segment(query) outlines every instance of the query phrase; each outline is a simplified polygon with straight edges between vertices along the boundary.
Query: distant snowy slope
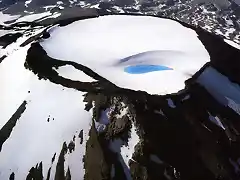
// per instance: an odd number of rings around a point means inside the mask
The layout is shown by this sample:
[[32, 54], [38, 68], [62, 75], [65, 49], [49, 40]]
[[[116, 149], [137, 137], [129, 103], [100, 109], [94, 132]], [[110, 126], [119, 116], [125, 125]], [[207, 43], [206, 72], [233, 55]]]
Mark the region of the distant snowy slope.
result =
[[10, 21], [18, 18], [19, 16], [20, 15], [16, 15], [12, 16], [8, 14], [3, 14], [5, 13], [0, 12], [0, 24], [2, 24], [6, 21]]

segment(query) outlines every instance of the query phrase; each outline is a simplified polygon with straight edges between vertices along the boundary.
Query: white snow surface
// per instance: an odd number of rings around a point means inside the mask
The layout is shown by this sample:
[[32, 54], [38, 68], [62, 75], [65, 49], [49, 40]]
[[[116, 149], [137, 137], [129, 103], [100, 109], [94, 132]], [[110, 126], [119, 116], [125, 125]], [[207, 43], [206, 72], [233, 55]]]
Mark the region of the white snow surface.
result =
[[101, 111], [101, 112], [99, 120], [99, 122], [96, 121], [95, 124], [95, 126], [98, 132], [103, 132], [106, 128], [106, 124], [107, 126], [110, 122], [108, 114], [109, 114], [110, 110], [110, 108], [105, 109], [107, 110]]
[[48, 11], [46, 12], [40, 13], [27, 15], [19, 18], [16, 22], [20, 22], [24, 21], [31, 22], [38, 19], [48, 16], [52, 15], [52, 13]]
[[1, 112], [0, 121], [0, 128], [8, 121], [27, 96], [29, 88], [28, 89], [29, 83], [29, 79], [31, 76], [31, 72], [22, 67], [25, 61], [25, 59], [29, 46], [28, 46], [24, 48], [19, 49], [21, 50], [16, 51], [3, 60], [3, 61], [0, 65], [0, 82], [2, 85], [0, 89], [0, 95], [1, 93], [0, 100], [0, 114]]
[[238, 44], [230, 40], [226, 39], [224, 39], [225, 42], [234, 47], [238, 49], [240, 49], [240, 44]]
[[136, 146], [140, 139], [138, 135], [137, 136], [136, 128], [134, 124], [132, 124], [131, 132], [130, 137], [128, 141], [128, 145], [124, 145], [124, 142], [122, 140], [118, 139], [115, 140], [110, 143], [110, 147], [113, 152], [117, 152], [122, 154], [121, 155], [126, 165], [129, 167], [129, 161], [132, 157], [132, 155], [134, 152], [134, 147]]
[[[1, 115], [0, 120], [0, 128], [5, 124], [20, 105], [26, 97], [29, 89], [30, 77], [32, 73], [24, 68], [24, 64], [28, 49], [30, 45], [22, 48], [18, 47], [29, 37], [24, 36], [19, 38], [16, 42], [11, 44], [5, 49], [0, 51], [0, 55], [8, 55], [0, 64], [0, 82], [1, 86], [0, 91], [1, 96], [0, 97], [0, 113]], [[42, 31], [42, 29], [36, 31], [33, 35]]]
[[[69, 143], [75, 134], [76, 138], [76, 143], [75, 151], [67, 156], [68, 161], [65, 162], [70, 168], [72, 179], [83, 179], [84, 171], [82, 159], [85, 152], [85, 145], [88, 138], [88, 134], [91, 124], [92, 112], [88, 112], [84, 110], [85, 106], [83, 102], [83, 93], [73, 89], [68, 89], [45, 80], [40, 80], [30, 71], [24, 68], [24, 64], [28, 46], [15, 51], [5, 59], [0, 65], [0, 81], [1, 85], [0, 92], [0, 129], [8, 121], [11, 116], [25, 99], [27, 102], [26, 109], [17, 122], [10, 136], [3, 145], [0, 155], [0, 179], [9, 179], [10, 174], [14, 171], [16, 180], [20, 180], [25, 179], [30, 168], [41, 162], [43, 163], [43, 174], [45, 178], [49, 167], [52, 167], [51, 176], [50, 180], [54, 179], [54, 175], [59, 154], [61, 150], [63, 142]], [[84, 133], [83, 140], [83, 144], [80, 144], [77, 136], [82, 129]], [[50, 162], [55, 152], [56, 158], [53, 164]], [[90, 80], [84, 74], [80, 79]], [[47, 121], [49, 117], [49, 122]]]
[[4, 22], [13, 20], [18, 18], [20, 15], [16, 15], [12, 16], [14, 15], [5, 14], [0, 11], [0, 24], [4, 24]]
[[[77, 81], [81, 80], [81, 82], [91, 82], [97, 81], [96, 80], [84, 73], [84, 72], [77, 69], [70, 65], [64, 65], [66, 66], [62, 66], [56, 69], [54, 67], [54, 71], [55, 69], [58, 73], [60, 77], [61, 76], [65, 78]], [[83, 77], [84, 77], [84, 81], [83, 81]]]
[[167, 101], [168, 101], [168, 105], [172, 108], [176, 108], [176, 106], [172, 100], [173, 99], [168, 98]]
[[28, 7], [28, 3], [29, 5], [32, 1], [33, 0], [29, 0], [25, 1], [25, 7]]
[[[120, 87], [145, 91], [151, 94], [165, 94], [177, 92], [185, 87], [184, 81], [189, 78], [207, 62], [210, 60], [209, 54], [197, 37], [196, 32], [183, 26], [179, 23], [171, 20], [153, 17], [118, 15], [113, 15], [109, 16], [100, 16], [102, 17], [77, 21], [66, 26], [55, 28], [51, 33], [51, 37], [40, 43], [47, 52], [50, 57], [76, 62], [84, 65], [90, 68], [113, 83]], [[144, 64], [163, 65], [174, 69], [172, 70], [158, 71], [142, 74], [129, 74], [124, 72], [124, 68], [130, 65], [137, 65]]]
[[229, 107], [235, 111], [236, 113], [240, 114], [240, 86], [237, 84], [232, 82], [225, 76], [220, 73], [215, 69], [211, 67], [207, 67], [198, 78], [197, 82], [205, 87], [212, 95], [215, 98], [222, 104]]
[[[15, 15], [3, 14], [4, 13], [0, 12], [0, 24], [4, 24], [4, 22], [14, 20], [16, 20], [16, 22], [20, 22], [24, 21], [31, 22], [37, 20], [41, 18], [46, 17], [53, 15], [51, 12], [49, 11], [48, 11], [41, 13], [37, 13], [25, 15], [23, 16], [19, 15]], [[29, 2], [30, 4], [30, 1], [26, 1], [26, 3]], [[60, 14], [61, 13], [56, 13], [56, 14]], [[54, 15], [55, 17], [56, 15], [54, 13]]]
[[11, 32], [10, 30], [0, 30], [0, 37], [5, 35]]
[[140, 140], [139, 136], [137, 135], [137, 131], [135, 130], [137, 130], [134, 124], [132, 124], [131, 132], [131, 136], [128, 142], [128, 146], [122, 146], [121, 149], [121, 153], [124, 160], [124, 161], [129, 168], [129, 164], [128, 164], [130, 159], [132, 159], [132, 156], [134, 152], [134, 148]]
[[130, 133], [131, 133], [130, 136], [127, 146], [121, 139], [116, 139], [110, 142], [110, 149], [114, 152], [118, 153], [119, 155], [119, 160], [121, 163], [124, 169], [125, 174], [127, 178], [127, 180], [131, 180], [132, 179], [130, 174], [129, 167], [129, 160], [132, 159], [132, 156], [135, 150], [136, 149], [134, 149], [137, 144], [140, 140], [139, 136], [137, 134], [135, 125], [132, 122], [132, 127]]
[[100, 120], [98, 121], [102, 124], [105, 124], [106, 125], [110, 123], [109, 116], [108, 115], [110, 111], [110, 108], [105, 109], [107, 110], [101, 111]]
[[127, 114], [128, 110], [128, 107], [124, 107], [120, 112], [120, 114], [116, 114], [115, 117], [119, 119], [123, 117], [123, 116]]

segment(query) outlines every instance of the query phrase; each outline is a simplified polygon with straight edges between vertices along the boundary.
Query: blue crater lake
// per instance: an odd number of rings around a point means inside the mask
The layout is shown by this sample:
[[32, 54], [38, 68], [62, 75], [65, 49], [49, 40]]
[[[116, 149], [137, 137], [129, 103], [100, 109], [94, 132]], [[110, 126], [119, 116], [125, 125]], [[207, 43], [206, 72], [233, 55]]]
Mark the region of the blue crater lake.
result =
[[129, 66], [125, 68], [124, 69], [125, 72], [132, 74], [140, 74], [152, 72], [157, 71], [172, 70], [174, 69], [165, 66], [157, 65], [135, 65], [133, 66]]

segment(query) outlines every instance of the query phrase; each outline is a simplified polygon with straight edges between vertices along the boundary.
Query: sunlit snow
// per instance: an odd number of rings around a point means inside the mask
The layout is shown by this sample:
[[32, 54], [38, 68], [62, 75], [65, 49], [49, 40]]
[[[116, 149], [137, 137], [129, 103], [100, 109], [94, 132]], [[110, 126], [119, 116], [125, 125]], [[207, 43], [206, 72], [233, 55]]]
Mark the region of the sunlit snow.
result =
[[[81, 148], [77, 145], [74, 153], [70, 155], [68, 163], [70, 167], [75, 166], [71, 168], [72, 176], [75, 179], [82, 178], [84, 174], [84, 170], [82, 160], [83, 156], [85, 153], [85, 144], [88, 137], [88, 132], [91, 125], [91, 113], [84, 110], [85, 107], [83, 101], [83, 93], [72, 89], [66, 89], [59, 85], [56, 85], [48, 81], [38, 79], [37, 76], [23, 77], [17, 72], [15, 75], [26, 81], [27, 85], [23, 85], [26, 94], [20, 94], [15, 92], [15, 94], [20, 96], [27, 101], [26, 109], [20, 118], [13, 130], [9, 139], [4, 144], [0, 156], [1, 163], [0, 166], [1, 173], [0, 178], [5, 180], [14, 171], [16, 176], [22, 179], [26, 176], [31, 167], [42, 161], [44, 166], [43, 173], [46, 178], [47, 171], [51, 164], [51, 159], [55, 152], [58, 156], [64, 141], [69, 142], [77, 132], [83, 129], [84, 133], [84, 140]], [[71, 156], [75, 156], [75, 158], [71, 158]], [[46, 148], [43, 148], [43, 143]], [[18, 153], [15, 153], [17, 148]]]
[[[2, 85], [0, 89], [1, 96], [0, 97], [0, 130], [3, 126], [15, 112], [22, 102], [26, 99], [26, 109], [21, 116], [6, 142], [3, 144], [0, 156], [0, 179], [8, 179], [13, 171], [18, 179], [25, 179], [31, 167], [41, 162], [43, 163], [43, 174], [46, 178], [49, 166], [52, 166], [52, 177], [49, 179], [54, 179], [54, 175], [56, 162], [51, 165], [51, 160], [55, 152], [56, 154], [56, 161], [62, 147], [63, 142], [69, 143], [73, 138], [73, 136], [78, 136], [79, 131], [83, 130], [83, 143], [80, 144], [78, 139], [75, 140], [77, 144], [74, 152], [68, 155], [68, 164], [71, 170], [72, 179], [83, 179], [84, 171], [82, 159], [85, 152], [85, 144], [88, 138], [88, 132], [91, 126], [92, 113], [84, 110], [85, 106], [83, 102], [83, 95], [84, 93], [73, 89], [69, 89], [62, 86], [54, 84], [47, 80], [39, 80], [37, 76], [24, 67], [27, 51], [30, 45], [22, 48], [16, 49], [0, 64], [0, 82]], [[58, 69], [60, 74], [70, 78], [74, 75], [75, 78], [79, 78], [84, 81], [93, 80], [82, 72], [70, 71], [72, 68], [65, 66]]]
[[21, 17], [19, 19], [18, 18], [16, 22], [28, 21], [29, 22], [42, 18], [48, 16], [52, 15], [52, 12], [51, 14], [48, 10], [47, 12], [35, 14], [32, 14]]
[[25, 3], [25, 7], [28, 7], [28, 3], [29, 4], [33, 1], [31, 0], [27, 0]]
[[[68, 65], [64, 65], [66, 66], [62, 66], [57, 69], [55, 69], [58, 73], [61, 76], [65, 78], [78, 81], [79, 80], [81, 80], [82, 82], [90, 82], [97, 81], [91, 77], [87, 75], [83, 72], [77, 69], [72, 66]], [[83, 77], [84, 77], [84, 81], [83, 81]]]
[[215, 98], [222, 104], [229, 107], [235, 111], [236, 113], [240, 114], [240, 87], [237, 83], [232, 83], [228, 78], [220, 73], [216, 70], [211, 67], [207, 67], [202, 74], [198, 77], [197, 82], [204, 86], [211, 94], [214, 98]]
[[[44, 47], [50, 57], [61, 59], [68, 61], [73, 61], [86, 66], [93, 70], [97, 73], [110, 81], [120, 87], [145, 91], [151, 94], [163, 94], [174, 93], [184, 88], [184, 81], [191, 77], [197, 71], [209, 60], [209, 54], [197, 37], [196, 32], [183, 26], [177, 22], [161, 18], [118, 15], [112, 16], [106, 16], [78, 21], [64, 27], [55, 28], [51, 33], [51, 37], [40, 44]], [[157, 71], [141, 74], [129, 74], [123, 69], [131, 65], [142, 65], [147, 64], [165, 66], [174, 69], [167, 71]]]
[[[84, 170], [82, 160], [83, 156], [85, 153], [85, 144], [88, 137], [88, 132], [91, 126], [91, 120], [92, 114], [84, 110], [85, 107], [83, 101], [83, 93], [72, 89], [64, 89], [60, 85], [56, 85], [48, 81], [40, 80], [36, 76], [29, 79], [30, 85], [30, 92], [28, 98], [26, 98], [27, 102], [26, 109], [18, 121], [11, 134], [10, 138], [4, 143], [0, 156], [1, 163], [0, 164], [0, 171], [1, 169], [0, 179], [6, 179], [14, 171], [16, 176], [20, 179], [24, 179], [27, 175], [28, 172], [31, 167], [42, 161], [44, 166], [43, 173], [45, 178], [47, 174], [47, 171], [51, 164], [51, 159], [55, 152], [58, 158], [63, 142], [68, 142], [72, 140], [74, 135], [77, 136], [79, 132], [83, 129], [84, 135], [84, 140], [80, 147], [75, 149], [76, 152], [71, 155], [78, 159], [67, 162], [70, 166], [74, 166], [74, 169], [71, 169], [73, 179], [83, 178]], [[45, 148], [42, 147], [44, 144]]]
[[12, 16], [14, 15], [5, 14], [0, 11], [0, 24], [3, 24], [4, 22], [13, 20], [17, 19], [20, 15], [16, 15]]
[[226, 39], [224, 39], [225, 42], [234, 47], [238, 49], [240, 49], [240, 45], [230, 40]]

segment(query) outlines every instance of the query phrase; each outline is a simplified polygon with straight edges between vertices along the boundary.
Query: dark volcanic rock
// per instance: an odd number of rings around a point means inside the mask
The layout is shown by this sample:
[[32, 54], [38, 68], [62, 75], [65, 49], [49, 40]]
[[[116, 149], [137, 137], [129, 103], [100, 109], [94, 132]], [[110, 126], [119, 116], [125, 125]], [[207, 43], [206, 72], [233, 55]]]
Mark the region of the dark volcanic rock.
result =
[[106, 162], [104, 155], [103, 150], [99, 141], [98, 134], [95, 127], [94, 121], [93, 120], [93, 125], [89, 133], [89, 140], [87, 141], [86, 150], [86, 154], [84, 158], [84, 166], [86, 171], [85, 174], [84, 179], [89, 180], [95, 180], [99, 179], [106, 180], [110, 179], [110, 173], [108, 165]]
[[4, 55], [1, 57], [0, 58], [0, 63], [8, 56]]
[[5, 48], [10, 44], [14, 42], [16, 42], [16, 40], [24, 34], [21, 33], [11, 33], [7, 34], [3, 36], [0, 37], [0, 46], [4, 46], [2, 47]]
[[15, 175], [16, 174], [12, 173], [9, 178], [9, 180], [14, 180], [15, 179]]
[[38, 180], [43, 180], [43, 176], [42, 171], [43, 171], [42, 167], [43, 169], [42, 165], [42, 161], [39, 165], [37, 163], [36, 167], [32, 167], [30, 170], [28, 176], [27, 174], [26, 180], [33, 180], [31, 179]]
[[62, 146], [62, 149], [59, 156], [56, 168], [55, 176], [55, 180], [65, 180], [65, 176], [64, 165], [65, 157], [64, 157], [67, 152], [68, 148], [67, 150], [67, 145], [65, 141]]
[[0, 151], [1, 153], [2, 146], [5, 141], [9, 138], [14, 127], [16, 125], [17, 121], [21, 116], [21, 115], [26, 109], [27, 102], [25, 100], [19, 107], [17, 110], [12, 116], [9, 120], [0, 130]]

